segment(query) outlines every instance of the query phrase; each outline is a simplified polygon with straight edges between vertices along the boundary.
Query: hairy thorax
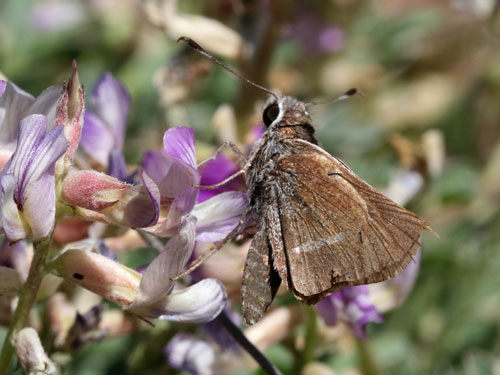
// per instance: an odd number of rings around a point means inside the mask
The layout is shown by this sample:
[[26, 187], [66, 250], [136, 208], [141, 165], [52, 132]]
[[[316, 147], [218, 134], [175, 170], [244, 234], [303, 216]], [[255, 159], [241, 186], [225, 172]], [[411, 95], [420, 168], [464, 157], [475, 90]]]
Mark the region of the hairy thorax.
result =
[[245, 168], [245, 172], [247, 185], [247, 193], [252, 209], [254, 215], [260, 215], [261, 211], [261, 205], [264, 204], [269, 196], [276, 174], [281, 172], [277, 168], [278, 160], [295, 153], [292, 143], [287, 141], [294, 139], [301, 139], [317, 145], [314, 135], [314, 128], [310, 123], [300, 124], [291, 124], [284, 127], [282, 122], [281, 126], [273, 126], [269, 128], [252, 150], [249, 160]]

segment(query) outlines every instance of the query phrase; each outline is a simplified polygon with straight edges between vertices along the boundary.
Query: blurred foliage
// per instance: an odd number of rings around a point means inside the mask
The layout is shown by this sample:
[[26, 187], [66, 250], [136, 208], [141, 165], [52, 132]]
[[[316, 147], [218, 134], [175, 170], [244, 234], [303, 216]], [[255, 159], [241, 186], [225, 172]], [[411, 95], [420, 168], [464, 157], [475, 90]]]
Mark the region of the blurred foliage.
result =
[[[500, 157], [493, 157], [500, 146], [500, 29], [495, 7], [486, 12], [479, 6], [490, 3], [485, 0], [469, 1], [463, 11], [458, 8], [464, 1], [414, 0], [373, 1], [342, 0], [322, 1], [180, 1], [180, 11], [215, 18], [240, 33], [261, 57], [253, 62], [251, 56], [237, 56], [227, 63], [238, 67], [247, 76], [268, 87], [305, 100], [334, 97], [355, 86], [365, 93], [343, 102], [312, 107], [311, 112], [318, 128], [318, 138], [328, 151], [342, 158], [361, 176], [375, 186], [384, 186], [400, 164], [400, 156], [389, 139], [396, 133], [417, 145], [427, 129], [437, 129], [444, 135], [445, 157], [442, 173], [436, 176], [426, 175], [426, 186], [409, 207], [428, 220], [439, 239], [425, 233], [422, 266], [416, 285], [404, 305], [386, 315], [384, 324], [370, 326], [367, 344], [383, 374], [497, 374], [500, 370], [500, 183]], [[126, 157], [131, 164], [139, 161], [144, 150], [161, 146], [161, 137], [167, 126], [192, 125], [201, 143], [218, 144], [211, 117], [222, 103], [245, 107], [250, 115], [265, 97], [261, 92], [245, 95], [246, 84], [214, 65], [190, 83], [185, 99], [167, 108], [160, 100], [162, 90], [170, 90], [157, 81], [159, 72], [167, 66], [182, 73], [203, 59], [196, 55], [175, 63], [183, 49], [161, 28], [153, 24], [139, 1], [65, 1], [5, 0], [0, 3], [0, 72], [25, 90], [37, 96], [48, 85], [61, 84], [70, 71], [72, 59], [77, 59], [79, 74], [88, 94], [101, 73], [111, 71], [131, 91], [132, 105], [128, 123]], [[141, 332], [91, 345], [76, 355], [66, 369], [68, 374], [154, 374], [167, 372], [160, 350], [172, 333], [161, 324], [150, 333]], [[315, 359], [328, 365], [338, 374], [358, 374], [360, 370], [359, 351], [351, 337], [315, 350]], [[270, 359], [287, 374], [293, 368], [296, 354], [289, 341], [272, 346], [267, 352]], [[64, 25], [64, 14], [47, 13], [49, 28], [34, 16], [49, 4], [73, 4], [79, 17]], [[326, 28], [333, 25], [341, 30], [343, 36], [331, 50], [314, 47]], [[244, 129], [246, 120], [237, 113], [238, 122]], [[141, 264], [136, 255], [128, 260], [133, 265]], [[266, 72], [255, 80], [255, 73]]]

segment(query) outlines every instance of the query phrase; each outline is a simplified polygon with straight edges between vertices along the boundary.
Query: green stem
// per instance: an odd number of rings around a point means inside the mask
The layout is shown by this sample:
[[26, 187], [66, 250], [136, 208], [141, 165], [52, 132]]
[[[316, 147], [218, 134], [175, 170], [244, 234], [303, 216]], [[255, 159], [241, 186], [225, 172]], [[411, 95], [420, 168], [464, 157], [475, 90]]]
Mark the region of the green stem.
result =
[[378, 366], [371, 349], [366, 339], [364, 340], [356, 338], [356, 340], [359, 352], [360, 360], [360, 370], [363, 375], [382, 375], [382, 372]]
[[317, 314], [314, 308], [310, 306], [303, 306], [303, 309], [305, 317], [304, 347], [304, 348], [297, 358], [294, 365], [293, 373], [302, 373], [302, 369], [310, 362], [314, 360], [314, 357], [317, 346], [318, 340]]
[[8, 371], [14, 352], [13, 341], [19, 332], [27, 323], [30, 311], [36, 301], [36, 297], [42, 280], [44, 275], [43, 271], [48, 255], [52, 238], [50, 236], [34, 242], [34, 253], [28, 277], [19, 294], [19, 298], [16, 310], [13, 317], [9, 330], [5, 339], [0, 358], [0, 375], [6, 375]]

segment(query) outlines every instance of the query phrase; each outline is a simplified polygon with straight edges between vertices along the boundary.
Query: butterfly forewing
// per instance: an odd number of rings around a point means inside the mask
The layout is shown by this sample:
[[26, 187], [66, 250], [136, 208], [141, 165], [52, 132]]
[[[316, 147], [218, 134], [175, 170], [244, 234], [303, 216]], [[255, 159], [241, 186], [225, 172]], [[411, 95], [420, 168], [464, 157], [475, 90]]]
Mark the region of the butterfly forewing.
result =
[[419, 246], [418, 239], [422, 230], [427, 227], [426, 222], [379, 193], [358, 177], [343, 163], [316, 146], [302, 140], [286, 140], [295, 153], [278, 159], [276, 181], [273, 185], [281, 220], [280, 225], [283, 249], [273, 245], [273, 253], [278, 271], [281, 263], [276, 261], [284, 254], [288, 274], [279, 273], [298, 297], [309, 303], [315, 303], [326, 295], [349, 285], [358, 285], [382, 281], [392, 277], [409, 263]]

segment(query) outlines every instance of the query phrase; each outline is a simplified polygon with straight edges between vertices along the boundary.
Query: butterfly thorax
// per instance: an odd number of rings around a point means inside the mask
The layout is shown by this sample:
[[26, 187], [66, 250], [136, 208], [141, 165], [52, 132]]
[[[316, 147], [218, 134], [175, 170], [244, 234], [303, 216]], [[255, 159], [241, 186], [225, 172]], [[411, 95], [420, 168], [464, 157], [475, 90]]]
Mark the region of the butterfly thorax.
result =
[[270, 187], [276, 174], [279, 173], [277, 161], [281, 158], [296, 153], [291, 142], [285, 142], [294, 139], [299, 139], [307, 141], [314, 144], [318, 144], [313, 134], [315, 130], [310, 117], [306, 110], [304, 103], [297, 100], [291, 97], [284, 97], [277, 102], [280, 112], [275, 121], [271, 124], [258, 142], [254, 145], [247, 164], [245, 168], [245, 172], [247, 184], [247, 193], [253, 213], [258, 215], [260, 211], [260, 207], [265, 204]]

